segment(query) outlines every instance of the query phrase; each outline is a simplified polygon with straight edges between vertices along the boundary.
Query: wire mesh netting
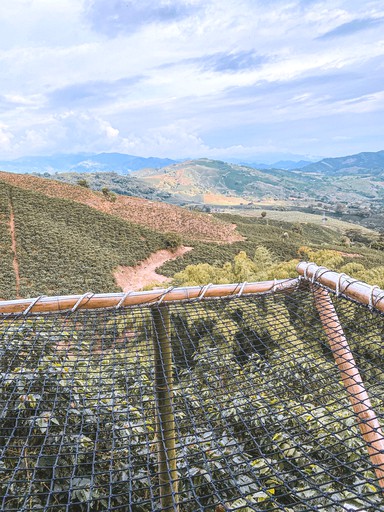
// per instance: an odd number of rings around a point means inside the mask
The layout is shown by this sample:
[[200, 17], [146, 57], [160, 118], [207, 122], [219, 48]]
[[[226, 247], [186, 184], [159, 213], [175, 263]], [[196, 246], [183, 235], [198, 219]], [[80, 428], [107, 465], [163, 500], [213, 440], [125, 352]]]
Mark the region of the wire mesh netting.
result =
[[[176, 303], [159, 307], [147, 306], [117, 310], [101, 310], [9, 317], [1, 319], [0, 444], [0, 508], [6, 511], [152, 511], [167, 510], [223, 512], [229, 510], [251, 511], [272, 510], [297, 511], [384, 510], [384, 498], [348, 397], [309, 289], [302, 287], [294, 292]], [[384, 415], [383, 393], [384, 387], [383, 356], [384, 316], [347, 299], [331, 297], [378, 418]], [[164, 449], [164, 430], [176, 445], [160, 467], [159, 455]], [[159, 347], [161, 332], [168, 333], [172, 353], [166, 354]], [[158, 419], [161, 408], [165, 408], [167, 426]], [[171, 476], [176, 480], [171, 487], [164, 486]], [[168, 500], [162, 502], [160, 496], [168, 493]], [[168, 368], [167, 356], [173, 360]]]

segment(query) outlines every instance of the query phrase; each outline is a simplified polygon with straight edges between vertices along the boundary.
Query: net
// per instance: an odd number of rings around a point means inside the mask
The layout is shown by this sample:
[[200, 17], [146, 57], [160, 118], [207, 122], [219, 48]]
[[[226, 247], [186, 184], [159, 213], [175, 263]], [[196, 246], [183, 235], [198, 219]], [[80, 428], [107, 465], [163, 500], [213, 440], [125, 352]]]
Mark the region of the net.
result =
[[[0, 400], [0, 505], [4, 511], [155, 511], [166, 510], [222, 512], [232, 510], [247, 511], [384, 510], [383, 495], [354, 411], [328, 341], [331, 332], [337, 333], [328, 313], [321, 320], [308, 284], [294, 291], [211, 300], [193, 301], [118, 309], [106, 309], [32, 315], [7, 316], [1, 319]], [[383, 314], [333, 294], [332, 301], [378, 419], [383, 421], [383, 352], [384, 320]], [[323, 289], [314, 283], [314, 291]], [[327, 312], [326, 302], [320, 307]]]

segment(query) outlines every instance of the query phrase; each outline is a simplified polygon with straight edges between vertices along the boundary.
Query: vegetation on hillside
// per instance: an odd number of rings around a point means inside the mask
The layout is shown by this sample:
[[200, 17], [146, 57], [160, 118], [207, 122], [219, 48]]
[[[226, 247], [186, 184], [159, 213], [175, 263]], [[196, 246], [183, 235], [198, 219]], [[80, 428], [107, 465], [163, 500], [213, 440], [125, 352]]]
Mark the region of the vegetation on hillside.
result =
[[112, 192], [123, 195], [138, 197], [154, 201], [165, 201], [174, 204], [180, 204], [182, 201], [175, 196], [150, 186], [143, 181], [132, 175], [124, 175], [113, 172], [96, 172], [81, 174], [74, 172], [64, 172], [51, 175], [45, 175], [37, 174], [37, 176], [48, 178], [71, 184], [78, 184], [79, 176], [86, 181], [91, 189], [99, 191], [106, 187]]
[[101, 192], [96, 192], [86, 187], [72, 185], [29, 175], [19, 175], [0, 172], [0, 180], [20, 188], [33, 191], [48, 197], [65, 199], [77, 202], [128, 221], [136, 223], [162, 233], [175, 233], [198, 240], [225, 242], [242, 239], [235, 231], [235, 226], [222, 220], [197, 212], [192, 212], [180, 207], [162, 202], [154, 202], [139, 198], [119, 195], [112, 201]]
[[9, 192], [6, 187], [0, 187], [0, 263], [0, 299], [3, 299], [7, 300], [15, 297], [16, 293], [16, 285], [15, 274], [12, 263], [13, 260], [12, 245], [10, 230], [10, 211]]
[[213, 265], [206, 263], [202, 263], [195, 265], [189, 265], [183, 270], [174, 275], [175, 283], [188, 286], [201, 285], [208, 283], [219, 284], [245, 282], [253, 282], [277, 279], [284, 279], [297, 276], [296, 268], [300, 260], [310, 261], [351, 276], [362, 281], [384, 288], [384, 265], [367, 269], [361, 262], [352, 262], [346, 263], [342, 252], [333, 250], [313, 250], [307, 247], [299, 248], [297, 257], [288, 261], [280, 261], [274, 258], [272, 252], [260, 245], [255, 251], [253, 257], [249, 256], [243, 251], [239, 252], [232, 260], [220, 265]]
[[333, 174], [309, 173], [304, 170], [290, 171], [278, 169], [255, 169], [250, 167], [226, 163], [221, 161], [204, 159], [199, 159], [172, 165], [159, 170], [147, 169], [138, 172], [136, 176], [146, 181], [150, 185], [160, 190], [174, 194], [182, 195], [187, 198], [205, 203], [207, 193], [213, 195], [214, 199], [211, 204], [225, 204], [228, 196], [241, 198], [244, 203], [269, 199], [272, 205], [274, 201], [286, 204], [304, 206], [312, 202], [320, 201], [332, 208], [336, 202], [367, 207], [367, 201], [375, 208], [382, 205], [383, 199], [382, 172], [378, 174], [375, 170], [358, 175], [353, 172], [349, 173]]
[[167, 236], [103, 213], [72, 201], [51, 198], [1, 183], [0, 207], [3, 214], [0, 227], [1, 249], [5, 254], [0, 271], [0, 298], [15, 298], [15, 280], [10, 252], [11, 244], [8, 223], [10, 199], [12, 201], [15, 221], [17, 252], [20, 276], [20, 293], [22, 297], [57, 294], [82, 293], [89, 290], [95, 292], [106, 292], [119, 291], [113, 278], [113, 271], [118, 265], [133, 266], [157, 250], [173, 246], [175, 242], [174, 235]]
[[[198, 243], [194, 244], [194, 250], [186, 255], [181, 259], [168, 262], [158, 269], [161, 273], [171, 277], [176, 273], [182, 271], [187, 265], [207, 264], [217, 266], [221, 266], [230, 261], [241, 251], [252, 257], [260, 245], [268, 249], [274, 260], [284, 262], [298, 257], [298, 249], [303, 246], [308, 246], [316, 251], [324, 248], [341, 252], [345, 263], [358, 262], [366, 268], [378, 267], [383, 264], [383, 251], [369, 248], [370, 238], [365, 239], [365, 243], [354, 243], [353, 246], [346, 245], [345, 235], [339, 232], [320, 225], [308, 223], [293, 223], [268, 219], [268, 215], [264, 218], [245, 217], [227, 214], [222, 216], [226, 220], [235, 224], [239, 232], [244, 236], [245, 240], [228, 245]], [[376, 241], [376, 236], [372, 235]]]

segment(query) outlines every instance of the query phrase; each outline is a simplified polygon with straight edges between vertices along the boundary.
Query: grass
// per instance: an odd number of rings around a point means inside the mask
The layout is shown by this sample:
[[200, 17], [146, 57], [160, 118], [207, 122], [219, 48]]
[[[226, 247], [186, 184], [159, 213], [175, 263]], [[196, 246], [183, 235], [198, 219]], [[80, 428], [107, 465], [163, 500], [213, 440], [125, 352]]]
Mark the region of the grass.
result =
[[[323, 219], [322, 215], [307, 213], [295, 210], [273, 210], [267, 209], [267, 218], [275, 221], [298, 222], [303, 224], [307, 223], [323, 226]], [[358, 229], [365, 233], [375, 234], [373, 230], [367, 228], [357, 224], [340, 220], [332, 217], [328, 217], [324, 227], [344, 233], [349, 230], [354, 229]], [[260, 217], [261, 210], [236, 210], [236, 214], [246, 217]], [[228, 211], [224, 213], [233, 213]]]

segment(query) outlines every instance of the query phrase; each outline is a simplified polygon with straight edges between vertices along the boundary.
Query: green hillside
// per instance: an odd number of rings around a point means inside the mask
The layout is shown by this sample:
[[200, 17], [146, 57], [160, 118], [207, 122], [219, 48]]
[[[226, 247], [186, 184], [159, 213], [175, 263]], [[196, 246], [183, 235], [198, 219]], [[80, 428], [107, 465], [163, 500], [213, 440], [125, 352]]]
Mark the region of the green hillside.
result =
[[[166, 263], [158, 269], [159, 273], [172, 277], [187, 266], [202, 263], [221, 265], [232, 260], [242, 250], [252, 257], [258, 247], [262, 246], [269, 250], [275, 261], [286, 261], [296, 258], [300, 247], [307, 246], [313, 249], [334, 249], [343, 253], [344, 263], [355, 262], [370, 268], [382, 265], [384, 252], [369, 248], [370, 243], [378, 236], [367, 231], [362, 240], [355, 241], [351, 247], [343, 232], [328, 227], [307, 222], [291, 222], [258, 217], [244, 217], [230, 214], [210, 216], [201, 214], [201, 221], [220, 222], [214, 217], [220, 217], [222, 226], [237, 226], [237, 232], [244, 240], [231, 242], [203, 242], [187, 231], [177, 236], [159, 232], [77, 202], [59, 197], [47, 197], [42, 189], [37, 192], [0, 181], [0, 253], [3, 261], [0, 270], [0, 299], [34, 296], [92, 292], [107, 292], [118, 291], [113, 274], [118, 266], [133, 266], [142, 261], [158, 250], [179, 244], [192, 246], [193, 250], [174, 260]], [[158, 203], [151, 203], [151, 207], [156, 211]], [[54, 182], [42, 179], [42, 184]], [[128, 219], [130, 210], [128, 205], [126, 211]], [[70, 187], [77, 190], [82, 187]]]
[[85, 180], [92, 190], [102, 191], [103, 189], [107, 189], [111, 192], [118, 194], [142, 198], [154, 201], [165, 201], [174, 204], [180, 204], [178, 197], [166, 192], [160, 190], [131, 175], [124, 175], [113, 172], [95, 172], [83, 174], [76, 172], [61, 172], [61, 173], [38, 175], [37, 176], [54, 179], [65, 183], [69, 183], [74, 185], [78, 184], [79, 180]]
[[4, 299], [14, 298], [16, 294], [15, 286], [15, 273], [12, 266], [11, 236], [9, 227], [10, 209], [12, 204], [14, 215], [17, 255], [20, 277], [20, 288], [17, 293], [22, 297], [55, 294], [82, 293], [89, 290], [96, 292], [109, 291], [119, 291], [113, 278], [113, 270], [119, 265], [131, 266], [146, 258], [155, 251], [167, 247], [167, 236], [128, 222], [72, 201], [48, 197], [1, 182], [0, 203], [1, 220], [0, 227], [0, 247], [2, 263], [0, 271], [0, 297]]
[[384, 191], [382, 180], [375, 172], [359, 174], [346, 172], [335, 175], [331, 175], [324, 173], [307, 172], [303, 169], [295, 171], [289, 171], [278, 169], [265, 169], [261, 170], [239, 165], [231, 164], [216, 160], [200, 159], [172, 165], [159, 170], [149, 169], [138, 171], [135, 175], [146, 182], [150, 186], [173, 195], [177, 195], [203, 203], [224, 205], [228, 204], [229, 198], [237, 197], [244, 203], [266, 201], [295, 205], [303, 206], [315, 201], [320, 201], [334, 207], [336, 202], [353, 204], [365, 202], [382, 204]]
[[367, 234], [366, 243], [355, 244], [351, 247], [345, 246], [346, 238], [343, 232], [316, 224], [312, 223], [289, 222], [265, 218], [245, 217], [238, 215], [220, 214], [219, 217], [236, 225], [238, 230], [246, 239], [229, 245], [198, 243], [194, 244], [194, 250], [180, 259], [165, 263], [159, 270], [163, 274], [173, 277], [176, 272], [180, 272], [188, 265], [203, 263], [222, 265], [230, 260], [241, 251], [245, 251], [248, 255], [253, 256], [257, 248], [262, 246], [268, 249], [277, 261], [286, 261], [298, 257], [298, 249], [303, 246], [308, 246], [315, 250], [328, 249], [339, 251], [345, 254], [344, 259], [345, 263], [356, 262], [363, 264], [367, 268], [382, 266], [384, 259], [383, 251], [369, 248], [370, 238], [377, 240], [376, 234]]

